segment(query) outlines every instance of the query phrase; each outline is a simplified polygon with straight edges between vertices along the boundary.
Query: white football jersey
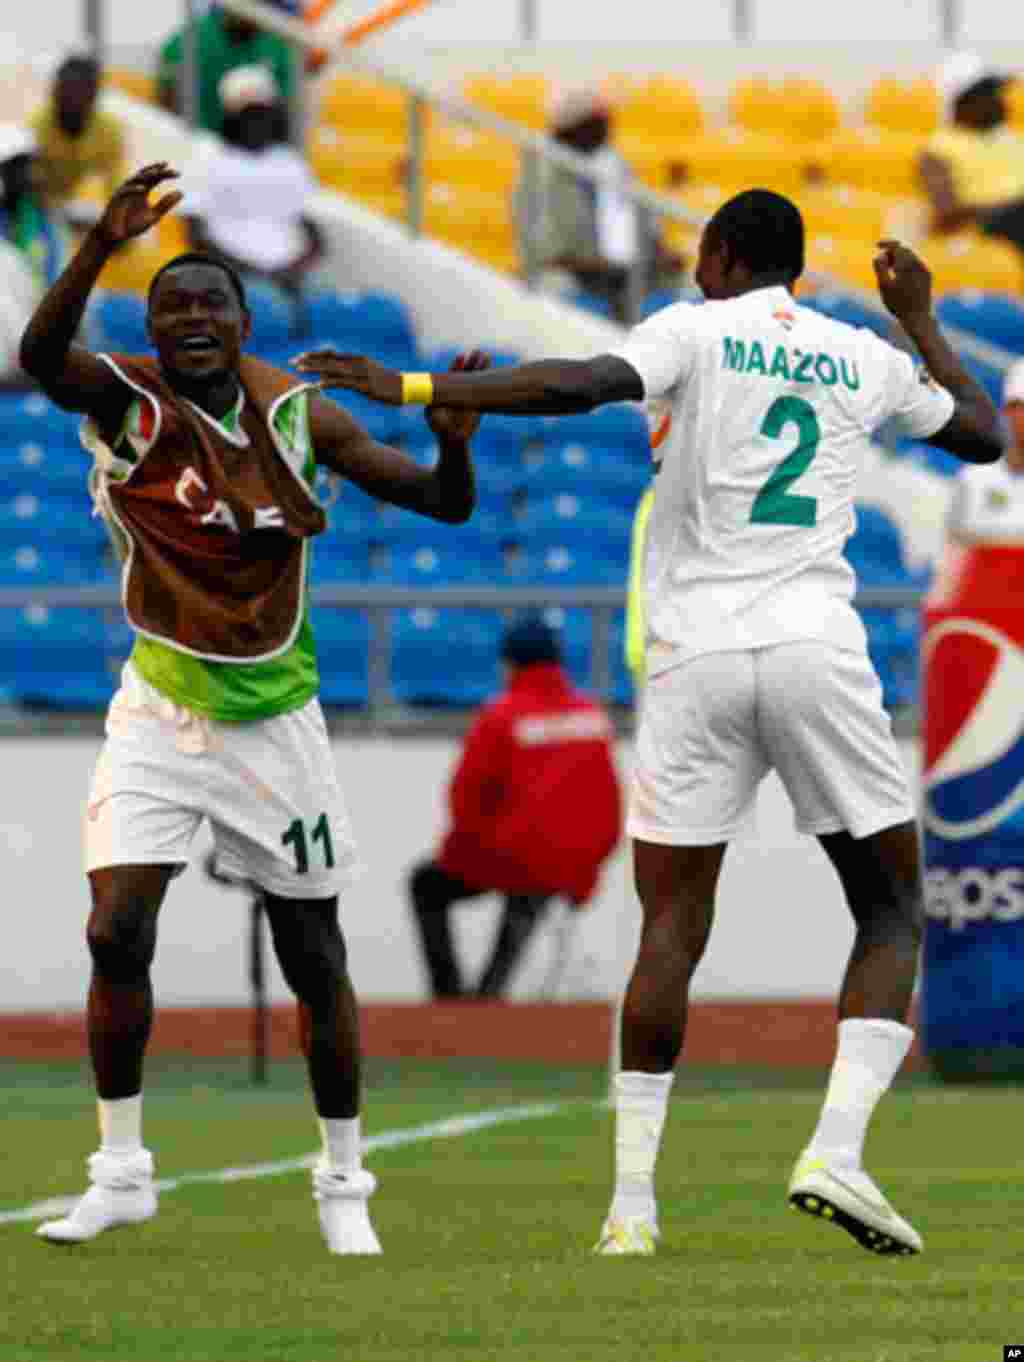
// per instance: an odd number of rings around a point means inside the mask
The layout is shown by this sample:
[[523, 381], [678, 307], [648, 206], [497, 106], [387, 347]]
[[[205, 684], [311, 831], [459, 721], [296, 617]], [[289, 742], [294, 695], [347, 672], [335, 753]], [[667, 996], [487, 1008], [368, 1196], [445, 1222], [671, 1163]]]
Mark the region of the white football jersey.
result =
[[1020, 543], [1024, 538], [1024, 474], [1009, 467], [1003, 459], [993, 464], [969, 466], [962, 470], [955, 482], [947, 519], [949, 533], [967, 542]]
[[645, 569], [649, 675], [654, 675], [701, 653], [762, 647], [799, 639], [823, 638], [841, 647], [864, 648], [864, 629], [851, 604], [855, 578], [842, 550], [855, 525], [855, 484], [871, 432], [894, 419], [905, 434], [926, 439], [950, 421], [955, 401], [904, 353], [865, 329], [854, 328], [799, 306], [784, 287], [761, 288], [727, 301], [671, 305], [636, 328], [616, 352], [639, 373], [647, 399], [671, 402], [671, 425], [654, 454], [660, 462], [647, 535]]

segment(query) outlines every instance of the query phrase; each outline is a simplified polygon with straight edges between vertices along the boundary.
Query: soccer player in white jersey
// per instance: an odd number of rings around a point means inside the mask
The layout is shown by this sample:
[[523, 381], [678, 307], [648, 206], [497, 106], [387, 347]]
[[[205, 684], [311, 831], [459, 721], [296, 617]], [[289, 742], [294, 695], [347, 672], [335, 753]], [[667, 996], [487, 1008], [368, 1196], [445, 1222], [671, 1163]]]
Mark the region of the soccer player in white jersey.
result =
[[881, 298], [919, 351], [923, 366], [866, 330], [852, 328], [799, 306], [792, 293], [805, 261], [800, 211], [784, 197], [755, 188], [723, 204], [704, 230], [697, 269], [704, 305], [671, 305], [636, 328], [617, 352], [586, 361], [548, 360], [485, 375], [398, 375], [361, 357], [317, 351], [299, 361], [328, 385], [354, 389], [386, 402], [427, 401], [503, 413], [570, 413], [618, 400], [670, 400], [672, 428], [662, 445], [646, 554], [647, 668], [628, 823], [643, 919], [641, 944], [624, 1003], [616, 1103], [616, 1183], [597, 1251], [608, 1255], [652, 1253], [659, 1235], [653, 1176], [676, 1061], [683, 1046], [689, 985], [708, 939], [722, 859], [767, 770], [776, 768], [793, 802], [799, 829], [817, 837], [838, 874], [857, 930], [840, 995], [837, 1052], [820, 1118], [789, 1182], [790, 1204], [839, 1224], [867, 1249], [882, 1253], [918, 1253], [922, 1238], [887, 1202], [860, 1164], [866, 1127], [913, 1041], [906, 1021], [915, 976], [922, 902], [919, 844], [913, 802], [852, 598], [856, 582], [841, 550], [855, 524], [854, 499], [859, 460], [872, 431], [889, 421], [974, 463], [998, 458], [998, 413], [943, 339], [932, 312], [930, 273], [909, 249], [883, 241], [874, 264]]

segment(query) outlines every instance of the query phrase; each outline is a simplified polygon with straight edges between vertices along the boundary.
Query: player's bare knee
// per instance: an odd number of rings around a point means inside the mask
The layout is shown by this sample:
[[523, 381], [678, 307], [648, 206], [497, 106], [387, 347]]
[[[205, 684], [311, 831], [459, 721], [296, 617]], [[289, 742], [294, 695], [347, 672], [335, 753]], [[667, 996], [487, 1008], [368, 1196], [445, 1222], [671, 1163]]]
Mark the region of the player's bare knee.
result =
[[132, 894], [121, 898], [111, 897], [104, 902], [95, 904], [87, 925], [86, 940], [95, 970], [110, 981], [129, 983], [144, 979], [147, 975], [155, 953], [156, 937], [155, 915], [145, 900]]

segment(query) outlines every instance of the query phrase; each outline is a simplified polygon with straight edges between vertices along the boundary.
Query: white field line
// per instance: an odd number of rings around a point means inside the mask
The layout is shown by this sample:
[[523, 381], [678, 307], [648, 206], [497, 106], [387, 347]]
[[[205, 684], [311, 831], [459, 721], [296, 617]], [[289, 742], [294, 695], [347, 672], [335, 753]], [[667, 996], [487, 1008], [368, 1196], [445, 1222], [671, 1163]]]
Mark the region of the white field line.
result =
[[[548, 1117], [566, 1110], [576, 1103], [556, 1102], [497, 1108], [467, 1115], [451, 1117], [417, 1126], [390, 1130], [366, 1137], [363, 1142], [364, 1153], [389, 1150], [430, 1140], [456, 1138], [495, 1126]], [[158, 1180], [155, 1185], [160, 1192], [169, 1192], [185, 1186], [209, 1183], [226, 1183], [281, 1175], [311, 1167], [319, 1156], [319, 1152], [294, 1158], [187, 1174]], [[0, 1225], [28, 1221], [68, 1213], [80, 1198], [80, 1193], [73, 1196], [63, 1196], [0, 1212]]]

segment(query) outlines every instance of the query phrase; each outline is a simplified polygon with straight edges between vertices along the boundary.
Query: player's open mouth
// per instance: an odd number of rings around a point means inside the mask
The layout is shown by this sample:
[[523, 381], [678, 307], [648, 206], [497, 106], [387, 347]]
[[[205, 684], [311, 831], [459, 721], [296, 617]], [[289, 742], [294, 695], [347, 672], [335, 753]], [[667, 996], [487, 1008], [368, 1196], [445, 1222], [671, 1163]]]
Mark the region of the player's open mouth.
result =
[[198, 354], [211, 352], [219, 348], [219, 343], [216, 337], [205, 333], [181, 337], [178, 341], [179, 348], [188, 352]]

